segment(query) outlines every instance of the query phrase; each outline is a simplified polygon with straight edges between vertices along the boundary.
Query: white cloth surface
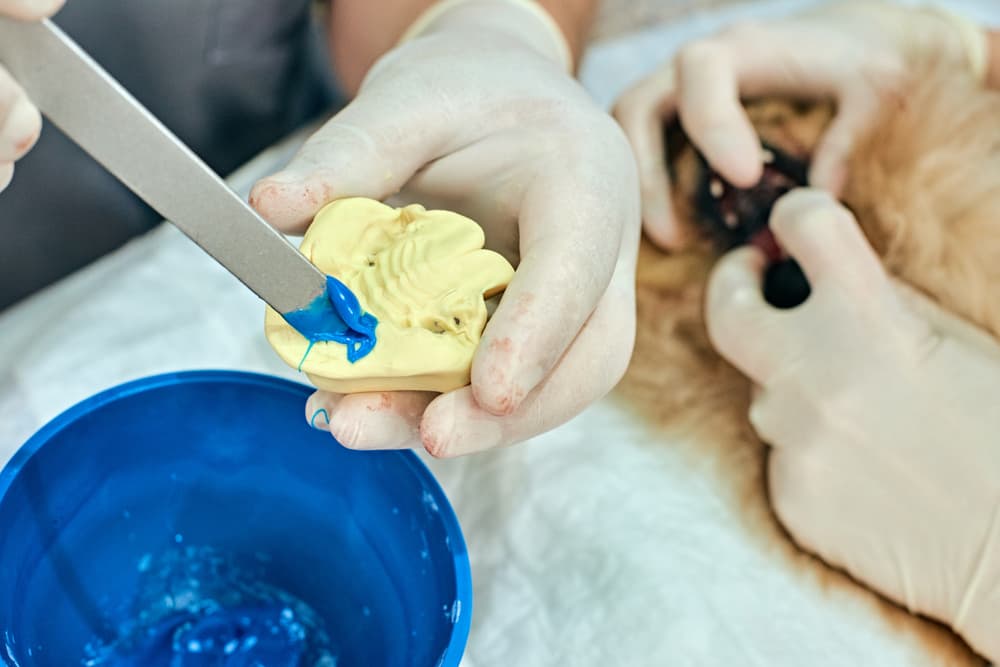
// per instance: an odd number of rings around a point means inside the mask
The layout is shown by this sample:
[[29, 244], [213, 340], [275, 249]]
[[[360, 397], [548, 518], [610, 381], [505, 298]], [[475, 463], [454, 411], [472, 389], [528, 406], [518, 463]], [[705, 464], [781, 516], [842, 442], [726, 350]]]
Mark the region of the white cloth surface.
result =
[[[458, 512], [471, 553], [475, 590], [472, 633], [464, 665], [479, 667], [502, 665], [929, 665], [921, 647], [891, 632], [849, 595], [821, 592], [753, 543], [712, 482], [692, 469], [689, 461], [607, 399], [564, 426], [517, 448], [455, 461], [429, 461]], [[278, 360], [263, 338], [263, 307], [257, 299], [170, 225], [164, 225], [0, 317], [0, 464], [39, 426], [81, 399], [123, 381], [162, 372], [202, 368], [248, 369], [303, 380]], [[694, 16], [682, 23], [653, 28], [593, 49], [585, 64], [581, 80], [605, 105], [688, 38], [714, 30], [737, 17], [768, 15], [811, 3], [803, 0], [750, 3]], [[301, 139], [295, 137], [259, 157], [229, 180], [244, 195], [254, 179], [284, 163]], [[995, 0], [948, 3], [975, 18], [997, 21], [1000, 11]]]

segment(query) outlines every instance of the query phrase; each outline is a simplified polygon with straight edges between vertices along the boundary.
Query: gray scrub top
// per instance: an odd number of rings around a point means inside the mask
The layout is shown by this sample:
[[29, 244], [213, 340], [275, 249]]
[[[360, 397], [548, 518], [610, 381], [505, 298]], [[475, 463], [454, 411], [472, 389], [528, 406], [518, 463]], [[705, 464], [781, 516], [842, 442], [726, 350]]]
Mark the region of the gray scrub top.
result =
[[[338, 103], [321, 29], [309, 0], [69, 0], [54, 21], [73, 38], [217, 172], [224, 175], [298, 127]], [[55, 128], [47, 123], [35, 148], [16, 165], [13, 183], [0, 196], [0, 310], [87, 264], [155, 225], [160, 218]]]

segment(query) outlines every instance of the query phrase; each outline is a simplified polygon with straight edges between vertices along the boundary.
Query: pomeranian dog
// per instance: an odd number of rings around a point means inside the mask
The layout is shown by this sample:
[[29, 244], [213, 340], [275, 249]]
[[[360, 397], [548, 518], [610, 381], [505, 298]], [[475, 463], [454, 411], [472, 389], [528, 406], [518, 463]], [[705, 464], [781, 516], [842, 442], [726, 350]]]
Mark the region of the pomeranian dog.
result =
[[[936, 663], [951, 665], [983, 664], [955, 635], [880, 598], [845, 575], [797, 549], [770, 511], [764, 474], [767, 449], [749, 425], [750, 383], [715, 352], [708, 340], [703, 314], [703, 292], [712, 264], [724, 250], [743, 243], [756, 243], [776, 260], [766, 276], [765, 295], [774, 306], [793, 307], [808, 297], [808, 286], [794, 262], [779, 259], [766, 225], [771, 206], [782, 193], [805, 183], [810, 154], [834, 113], [831, 104], [779, 99], [745, 100], [745, 105], [766, 149], [764, 178], [754, 188], [736, 191], [711, 171], [674, 122], [665, 132], [675, 208], [694, 240], [683, 251], [663, 253], [644, 240], [638, 267], [638, 329], [635, 356], [619, 391], [630, 406], [676, 442], [697, 442], [685, 453], [716, 474], [720, 492], [745, 520], [746, 531], [765, 549], [776, 550], [799, 572], [823, 587], [848, 587], [890, 620], [893, 630], [918, 636]], [[930, 66], [885, 103], [879, 115], [852, 153], [843, 202], [851, 209], [890, 272], [964, 318], [1000, 338], [1000, 110], [1000, 93], [985, 91], [963, 73]]]

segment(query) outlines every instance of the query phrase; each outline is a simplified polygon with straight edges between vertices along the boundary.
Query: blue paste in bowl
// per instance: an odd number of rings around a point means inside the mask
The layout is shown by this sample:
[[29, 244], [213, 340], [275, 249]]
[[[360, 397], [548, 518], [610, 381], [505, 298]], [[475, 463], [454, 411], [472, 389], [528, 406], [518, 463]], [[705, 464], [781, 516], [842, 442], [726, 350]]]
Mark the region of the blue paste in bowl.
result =
[[190, 372], [148, 378], [117, 387], [81, 403], [51, 422], [26, 443], [0, 474], [0, 663], [20, 667], [445, 667], [458, 665], [467, 639], [471, 612], [471, 583], [468, 559], [459, 525], [440, 487], [413, 452], [355, 452], [336, 446], [327, 435], [310, 429], [301, 415], [310, 388], [268, 376], [230, 372]]

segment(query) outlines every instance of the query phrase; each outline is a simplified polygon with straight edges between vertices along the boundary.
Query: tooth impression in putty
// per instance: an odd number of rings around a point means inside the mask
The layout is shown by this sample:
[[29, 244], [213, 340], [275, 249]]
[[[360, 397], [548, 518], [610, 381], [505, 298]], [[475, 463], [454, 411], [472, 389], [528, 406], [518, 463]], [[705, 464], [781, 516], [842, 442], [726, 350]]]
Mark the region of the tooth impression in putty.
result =
[[515, 270], [503, 256], [483, 248], [486, 239], [479, 225], [460, 214], [413, 205], [397, 209], [367, 198], [349, 198], [331, 202], [316, 215], [301, 244], [300, 251], [322, 271], [339, 279], [356, 295], [362, 308], [378, 319], [377, 343], [371, 352], [353, 363], [347, 360], [342, 343], [317, 342], [313, 346], [271, 308], [266, 308], [265, 337], [285, 363], [306, 373], [310, 381], [320, 389], [338, 393], [405, 390], [449, 391], [469, 384], [472, 359], [488, 318], [486, 300], [504, 290], [512, 278]]

